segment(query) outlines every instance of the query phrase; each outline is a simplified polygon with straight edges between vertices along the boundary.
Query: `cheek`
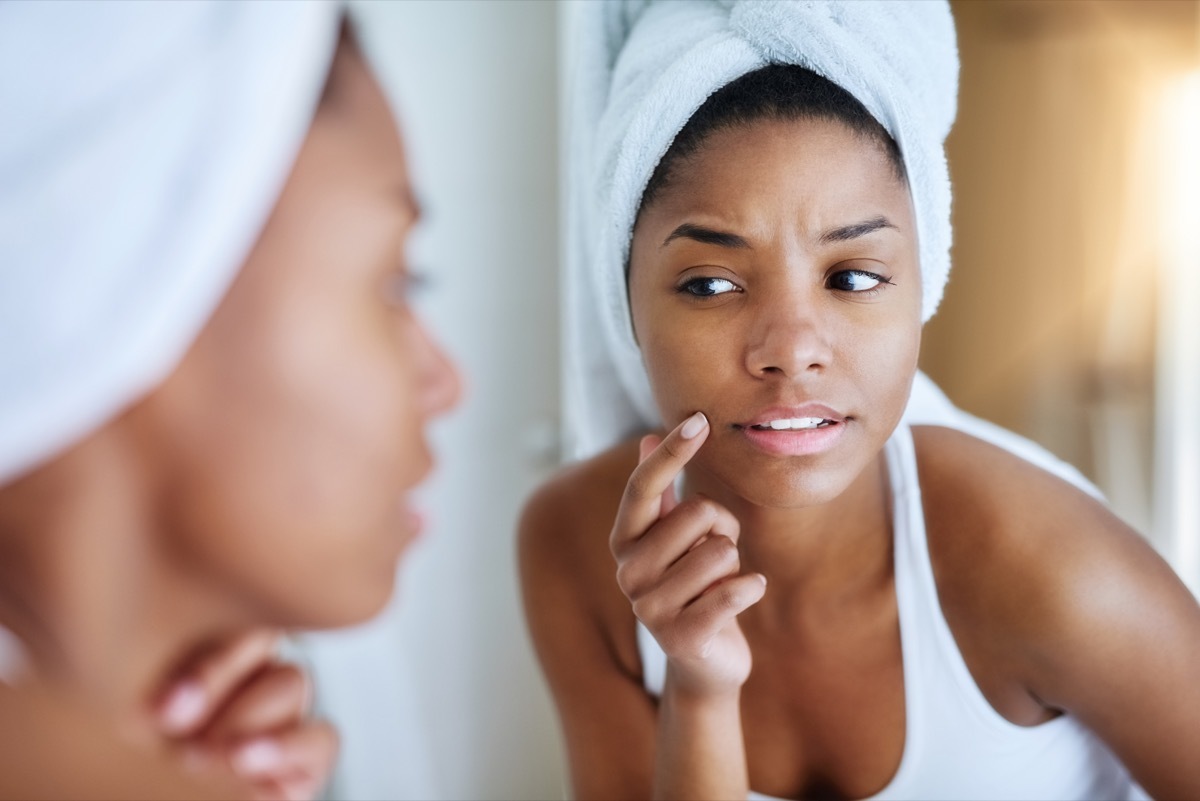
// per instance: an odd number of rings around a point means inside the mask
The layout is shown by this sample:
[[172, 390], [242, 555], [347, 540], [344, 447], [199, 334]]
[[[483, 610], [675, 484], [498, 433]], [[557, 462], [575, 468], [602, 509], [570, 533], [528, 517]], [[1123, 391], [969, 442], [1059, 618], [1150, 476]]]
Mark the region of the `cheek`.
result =
[[302, 338], [287, 334], [273, 339], [264, 351], [262, 380], [256, 384], [256, 409], [242, 421], [242, 429], [259, 429], [252, 458], [286, 479], [278, 491], [302, 503], [305, 513], [320, 519], [355, 519], [383, 501], [372, 496], [390, 487], [393, 494], [419, 461], [420, 420], [415, 407], [414, 370], [400, 344], [400, 334], [390, 322], [350, 315], [330, 316], [323, 320], [308, 319], [304, 329], [288, 324], [282, 331], [306, 330]]
[[900, 418], [906, 405], [913, 376], [917, 368], [921, 337], [921, 327], [918, 318], [905, 316], [878, 327], [861, 327], [843, 339], [840, 349], [841, 361], [845, 364], [847, 376], [855, 382], [868, 412], [892, 429]]
[[739, 336], [735, 326], [727, 321], [718, 325], [714, 317], [699, 325], [695, 315], [688, 318], [664, 310], [647, 325], [645, 335], [641, 340], [643, 359], [656, 402], [668, 427], [697, 410], [705, 410], [731, 381], [737, 381], [741, 368]]
[[174, 527], [201, 563], [276, 610], [282, 621], [325, 625], [368, 615], [389, 594], [400, 550], [401, 494], [426, 471], [429, 461], [416, 402], [415, 370], [409, 362], [395, 322], [358, 315], [286, 322], [268, 330], [225, 359], [221, 372], [205, 393], [209, 401], [190, 422], [179, 466], [179, 519]]

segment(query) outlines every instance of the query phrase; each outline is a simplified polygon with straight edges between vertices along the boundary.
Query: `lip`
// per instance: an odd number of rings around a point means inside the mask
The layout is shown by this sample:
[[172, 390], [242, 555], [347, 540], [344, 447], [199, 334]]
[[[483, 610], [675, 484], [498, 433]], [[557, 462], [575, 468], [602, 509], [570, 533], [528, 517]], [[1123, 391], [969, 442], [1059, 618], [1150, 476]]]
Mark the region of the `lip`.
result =
[[404, 546], [410, 545], [421, 536], [425, 528], [426, 518], [422, 511], [415, 507], [408, 498], [402, 498], [398, 505], [399, 516], [400, 520], [398, 527], [401, 541]]
[[768, 408], [749, 420], [735, 425], [740, 428], [749, 428], [756, 425], [761, 425], [773, 420], [812, 417], [818, 417], [839, 423], [843, 423], [847, 418], [828, 406], [818, 403], [808, 403], [797, 406], [779, 406]]
[[[843, 415], [828, 406], [818, 403], [810, 403], [797, 406], [780, 406], [768, 408], [746, 422], [732, 425], [756, 448], [770, 454], [784, 456], [807, 456], [825, 452], [833, 448], [841, 438], [851, 418]], [[774, 420], [799, 418], [817, 417], [832, 421], [832, 425], [813, 429], [791, 430], [757, 429], [751, 426], [762, 425]]]

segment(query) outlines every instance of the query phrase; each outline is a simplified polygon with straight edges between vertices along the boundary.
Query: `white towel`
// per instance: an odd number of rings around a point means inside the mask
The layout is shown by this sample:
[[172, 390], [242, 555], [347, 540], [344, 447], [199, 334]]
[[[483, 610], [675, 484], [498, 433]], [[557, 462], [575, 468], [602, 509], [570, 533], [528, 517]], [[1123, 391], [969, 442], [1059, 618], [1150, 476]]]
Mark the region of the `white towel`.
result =
[[[566, 157], [567, 222], [563, 366], [567, 457], [586, 458], [637, 431], [661, 425], [631, 324], [625, 272], [633, 224], [642, 193], [657, 164], [686, 122], [712, 93], [737, 78], [773, 62], [804, 66], [848, 90], [880, 122], [901, 148], [916, 213], [923, 294], [922, 319], [929, 320], [939, 304], [950, 268], [950, 184], [943, 144], [956, 115], [959, 62], [953, 20], [947, 3], [937, 0], [586, 0], [574, 5], [568, 40], [572, 51]], [[1096, 490], [1075, 470], [1033, 443], [958, 410], [925, 374], [917, 373], [905, 421], [953, 426], [1007, 449], [1097, 495]]]
[[328, 2], [6, 2], [0, 3], [0, 332], [0, 486], [61, 452], [147, 393], [169, 374], [210, 316], [242, 264], [273, 207], [310, 124], [335, 49], [342, 7]]

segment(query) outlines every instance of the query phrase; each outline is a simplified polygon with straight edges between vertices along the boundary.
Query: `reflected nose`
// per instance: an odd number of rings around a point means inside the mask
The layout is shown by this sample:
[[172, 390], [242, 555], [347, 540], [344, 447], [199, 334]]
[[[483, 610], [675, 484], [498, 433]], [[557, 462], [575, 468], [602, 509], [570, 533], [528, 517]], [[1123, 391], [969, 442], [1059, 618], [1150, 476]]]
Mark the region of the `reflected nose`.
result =
[[463, 392], [463, 382], [456, 366], [422, 321], [416, 318], [414, 338], [418, 354], [418, 377], [419, 408], [425, 418], [432, 418], [448, 412], [460, 403]]
[[758, 323], [747, 352], [746, 368], [754, 376], [764, 378], [774, 375], [795, 379], [805, 374], [819, 373], [829, 366], [833, 354], [827, 326], [822, 325], [818, 316], [793, 301], [769, 310], [764, 309], [758, 318]]

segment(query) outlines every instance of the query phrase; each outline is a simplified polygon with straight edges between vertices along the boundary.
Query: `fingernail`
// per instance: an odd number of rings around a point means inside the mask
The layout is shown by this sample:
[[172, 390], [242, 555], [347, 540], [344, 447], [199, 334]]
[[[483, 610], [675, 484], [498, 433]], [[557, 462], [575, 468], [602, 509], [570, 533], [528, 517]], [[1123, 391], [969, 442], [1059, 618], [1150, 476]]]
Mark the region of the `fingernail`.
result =
[[231, 760], [235, 771], [246, 776], [254, 776], [274, 772], [282, 766], [284, 754], [278, 743], [271, 739], [261, 738], [249, 742], [241, 746], [233, 753]]
[[704, 414], [698, 411], [688, 419], [684, 424], [681, 430], [681, 436], [685, 439], [691, 439], [695, 437], [707, 426], [708, 422]]
[[173, 691], [162, 709], [161, 716], [162, 723], [169, 733], [183, 732], [198, 724], [205, 710], [206, 700], [205, 694], [201, 686], [194, 682], [189, 681], [181, 684]]
[[762, 582], [763, 586], [767, 586], [767, 578], [762, 574], [757, 574], [758, 578]]

